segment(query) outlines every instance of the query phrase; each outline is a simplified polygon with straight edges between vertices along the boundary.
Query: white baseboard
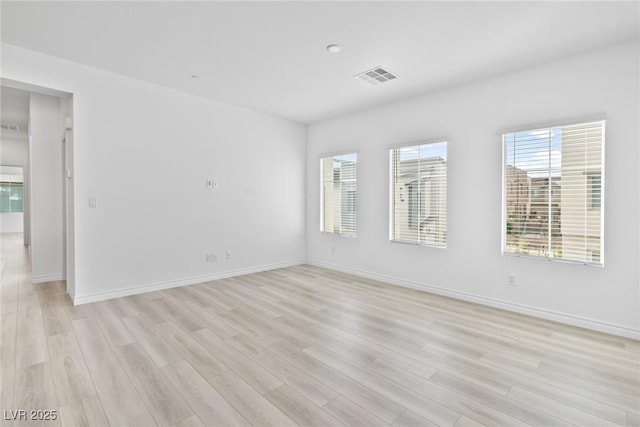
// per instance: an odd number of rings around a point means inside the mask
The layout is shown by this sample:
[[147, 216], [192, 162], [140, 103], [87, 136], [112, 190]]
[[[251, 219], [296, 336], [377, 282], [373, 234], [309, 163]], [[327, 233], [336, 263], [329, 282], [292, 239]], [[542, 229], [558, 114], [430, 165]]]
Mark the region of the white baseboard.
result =
[[74, 305], [78, 305], [138, 294], [155, 291], [184, 286], [248, 274], [305, 264], [305, 260], [297, 260], [256, 266], [203, 275], [195, 276], [173, 280], [151, 283], [108, 291], [82, 295], [75, 295], [72, 299]]
[[49, 274], [47, 275], [41, 275], [33, 276], [32, 274], [32, 284], [41, 283], [55, 281], [60, 281], [65, 280], [63, 274]]
[[566, 324], [585, 328], [597, 331], [639, 340], [640, 336], [640, 329], [636, 329], [591, 319], [520, 304], [483, 296], [448, 289], [423, 283], [380, 274], [341, 265], [312, 260], [307, 260], [307, 264], [320, 267], [343, 272], [399, 286], [406, 287], [452, 298], [476, 303], [518, 313]]

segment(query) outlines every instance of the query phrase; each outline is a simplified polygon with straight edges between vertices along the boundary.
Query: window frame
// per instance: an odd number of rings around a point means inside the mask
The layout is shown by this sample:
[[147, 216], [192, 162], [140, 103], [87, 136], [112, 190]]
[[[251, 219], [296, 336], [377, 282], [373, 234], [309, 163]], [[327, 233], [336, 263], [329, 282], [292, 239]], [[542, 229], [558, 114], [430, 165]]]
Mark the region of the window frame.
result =
[[[605, 262], [605, 229], [604, 225], [605, 217], [605, 202], [606, 136], [606, 124], [607, 120], [604, 115], [596, 115], [581, 118], [530, 125], [521, 126], [500, 130], [498, 134], [501, 139], [501, 148], [502, 152], [501, 163], [502, 178], [501, 223], [501, 255], [510, 257], [524, 258], [561, 263], [581, 265], [604, 268]], [[585, 197], [585, 209], [589, 211], [600, 209], [600, 219], [599, 223], [600, 233], [600, 243], [598, 251], [599, 261], [594, 262], [585, 260], [577, 260], [557, 258], [549, 256], [540, 256], [506, 252], [507, 227], [507, 209], [506, 160], [507, 152], [505, 140], [505, 135], [523, 132], [533, 132], [561, 127], [562, 128], [587, 124], [601, 122], [602, 132], [602, 139], [600, 149], [601, 160], [600, 165], [600, 192], [599, 196], [600, 208], [590, 208], [591, 200], [588, 184], [588, 176], [594, 171], [585, 170], [585, 189], [587, 193]], [[585, 250], [585, 253], [591, 253], [591, 250]]]

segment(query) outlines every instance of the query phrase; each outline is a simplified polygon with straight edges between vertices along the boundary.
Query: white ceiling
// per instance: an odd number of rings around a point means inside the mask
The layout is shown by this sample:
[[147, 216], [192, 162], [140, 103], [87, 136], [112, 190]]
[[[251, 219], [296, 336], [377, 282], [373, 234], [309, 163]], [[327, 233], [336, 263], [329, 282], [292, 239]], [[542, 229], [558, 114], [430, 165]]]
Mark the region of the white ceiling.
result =
[[8, 137], [22, 139], [26, 140], [28, 133], [29, 102], [30, 94], [28, 91], [2, 86], [0, 88], [0, 120], [2, 124], [13, 125], [19, 126], [19, 131], [0, 129], [0, 137]]
[[[2, 1], [1, 37], [4, 42], [196, 94], [304, 123], [310, 123], [418, 95], [638, 37], [640, 24], [640, 5], [637, 1], [627, 2], [320, 2], [20, 2]], [[399, 77], [395, 80], [374, 87], [354, 78], [354, 74], [381, 65]], [[341, 44], [342, 52], [329, 54], [324, 48], [331, 43]]]

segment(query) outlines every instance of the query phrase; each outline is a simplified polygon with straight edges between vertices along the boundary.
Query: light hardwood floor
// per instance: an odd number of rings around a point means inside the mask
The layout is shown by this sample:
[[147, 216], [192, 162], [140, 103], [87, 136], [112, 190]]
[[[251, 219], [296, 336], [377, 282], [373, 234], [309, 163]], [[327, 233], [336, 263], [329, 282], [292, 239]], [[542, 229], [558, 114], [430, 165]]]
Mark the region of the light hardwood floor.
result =
[[[1, 404], [4, 418], [14, 410], [57, 410], [59, 419], [41, 423], [50, 426], [162, 425], [193, 426], [254, 425], [291, 426], [372, 426], [585, 425], [638, 425], [640, 421], [639, 342], [406, 289], [310, 266], [288, 268], [75, 307], [68, 301], [62, 282], [31, 285], [29, 258], [20, 241], [21, 234], [1, 238]], [[2, 420], [5, 425], [24, 424]]]

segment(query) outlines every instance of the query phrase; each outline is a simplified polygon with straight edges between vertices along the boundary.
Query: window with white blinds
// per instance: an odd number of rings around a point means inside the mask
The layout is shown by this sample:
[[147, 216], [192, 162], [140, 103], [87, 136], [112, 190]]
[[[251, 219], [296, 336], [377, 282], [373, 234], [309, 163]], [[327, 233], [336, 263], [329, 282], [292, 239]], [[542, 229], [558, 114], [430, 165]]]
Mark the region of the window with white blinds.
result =
[[392, 241], [441, 247], [446, 247], [447, 227], [447, 141], [443, 141], [390, 149], [391, 177], [390, 189], [391, 193], [390, 237]]
[[321, 194], [321, 231], [349, 237], [356, 237], [357, 227], [357, 153], [321, 158], [321, 181], [322, 185]]
[[503, 201], [503, 253], [603, 265], [604, 149], [605, 121], [596, 121], [587, 123], [508, 133], [503, 134], [504, 167]]

